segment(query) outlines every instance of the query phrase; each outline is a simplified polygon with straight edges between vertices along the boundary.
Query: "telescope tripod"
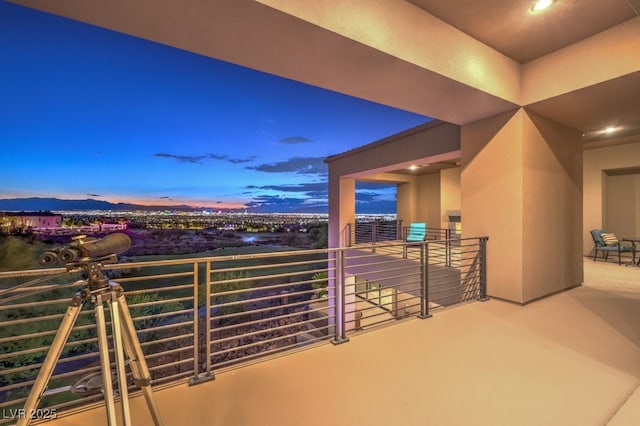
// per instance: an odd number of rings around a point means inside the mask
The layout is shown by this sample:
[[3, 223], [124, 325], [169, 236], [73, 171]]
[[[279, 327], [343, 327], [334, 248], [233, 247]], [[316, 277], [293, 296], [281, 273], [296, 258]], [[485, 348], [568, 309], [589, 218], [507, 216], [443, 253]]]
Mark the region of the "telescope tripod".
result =
[[[94, 305], [104, 395], [109, 426], [117, 426], [117, 421], [112, 380], [107, 331], [103, 304], [107, 304], [110, 309], [113, 347], [123, 425], [132, 425], [129, 406], [124, 354], [126, 352], [135, 384], [141, 388], [155, 425], [161, 426], [162, 422], [152, 393], [150, 375], [125, 298], [123, 288], [118, 284], [109, 280], [102, 274], [100, 263], [89, 263], [87, 267], [88, 277], [82, 290], [73, 296], [60, 326], [24, 406], [24, 413], [34, 412], [43, 396], [54, 369], [82, 308], [88, 301]], [[27, 415], [18, 421], [17, 426], [27, 426], [31, 419]]]

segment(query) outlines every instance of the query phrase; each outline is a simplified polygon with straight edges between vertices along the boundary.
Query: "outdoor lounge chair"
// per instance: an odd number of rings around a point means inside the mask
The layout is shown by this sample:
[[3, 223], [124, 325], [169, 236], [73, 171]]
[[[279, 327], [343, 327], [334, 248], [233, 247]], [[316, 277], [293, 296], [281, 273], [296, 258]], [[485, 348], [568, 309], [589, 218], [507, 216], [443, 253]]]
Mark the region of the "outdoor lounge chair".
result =
[[605, 230], [599, 229], [591, 230], [591, 234], [595, 245], [595, 251], [593, 259], [595, 261], [597, 257], [598, 251], [603, 252], [604, 259], [607, 260], [609, 252], [616, 252], [618, 255], [618, 264], [621, 265], [621, 254], [624, 252], [631, 252], [633, 256], [633, 263], [636, 263], [636, 249], [634, 245], [625, 245], [620, 242], [613, 233], [609, 233]]

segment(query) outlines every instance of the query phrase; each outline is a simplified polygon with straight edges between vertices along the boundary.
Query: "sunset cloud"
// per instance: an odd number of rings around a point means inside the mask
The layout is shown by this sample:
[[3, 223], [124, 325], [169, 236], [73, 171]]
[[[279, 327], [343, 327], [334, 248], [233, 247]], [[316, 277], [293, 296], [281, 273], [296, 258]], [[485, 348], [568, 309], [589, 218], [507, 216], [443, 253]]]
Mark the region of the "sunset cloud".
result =
[[299, 144], [308, 143], [312, 142], [312, 140], [308, 138], [301, 136], [293, 136], [289, 137], [281, 138], [280, 143], [285, 144]]
[[152, 156], [157, 157], [174, 159], [180, 162], [187, 163], [200, 163], [208, 156], [199, 155], [201, 156], [190, 156], [180, 155], [165, 153], [156, 153]]
[[294, 157], [286, 160], [278, 162], [261, 164], [257, 166], [251, 166], [246, 168], [269, 173], [285, 173], [306, 174], [310, 175], [317, 174], [323, 175], [327, 173], [327, 166], [324, 162], [324, 157]]

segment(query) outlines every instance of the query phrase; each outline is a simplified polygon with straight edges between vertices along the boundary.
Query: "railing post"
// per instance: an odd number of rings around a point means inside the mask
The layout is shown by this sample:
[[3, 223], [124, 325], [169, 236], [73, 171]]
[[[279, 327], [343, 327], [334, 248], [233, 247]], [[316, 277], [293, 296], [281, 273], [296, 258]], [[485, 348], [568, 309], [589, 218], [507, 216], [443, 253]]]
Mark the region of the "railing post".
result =
[[445, 266], [450, 267], [451, 265], [451, 230], [452, 229], [449, 228], [445, 229]]
[[487, 265], [486, 244], [489, 237], [479, 237], [480, 263], [480, 293], [479, 300], [483, 302], [489, 300], [487, 296]]
[[211, 308], [212, 310], [211, 301], [211, 261], [206, 261], [205, 294], [205, 310], [206, 308], [205, 317], [205, 338], [206, 374], [213, 376], [212, 362], [211, 357]]
[[334, 263], [336, 267], [334, 287], [335, 299], [334, 297], [335, 309], [335, 320], [336, 324], [335, 331], [335, 336], [332, 342], [335, 345], [347, 342], [345, 323], [346, 321], [345, 285], [345, 267], [344, 250], [334, 250]]
[[351, 223], [348, 223], [346, 226], [346, 246], [351, 247], [352, 245], [352, 232], [353, 232]]
[[190, 383], [198, 379], [200, 370], [199, 359], [200, 350], [199, 345], [199, 328], [198, 295], [199, 282], [198, 271], [198, 262], [194, 262], [193, 269], [193, 329], [194, 337], [193, 341], [194, 355], [194, 375]]
[[402, 251], [402, 258], [407, 260], [408, 256], [408, 248], [407, 246], [408, 242], [406, 241], [407, 235], [407, 230], [403, 227], [401, 230]]
[[429, 263], [428, 265], [429, 253], [429, 242], [423, 242], [420, 247], [420, 258], [421, 286], [421, 312], [418, 318], [424, 319], [428, 318], [432, 316], [429, 312], [429, 297], [428, 286], [429, 282], [428, 271]]
[[[195, 375], [189, 381], [189, 386], [216, 379], [211, 365], [211, 314], [211, 270], [210, 261], [205, 261], [205, 276], [204, 282], [205, 290], [204, 295], [205, 299], [204, 307], [205, 311], [204, 320], [204, 327], [200, 324], [199, 297], [198, 291], [200, 284], [200, 279], [198, 271], [199, 266], [199, 262], [194, 262], [194, 357]], [[199, 335], [203, 328], [205, 336], [204, 354], [200, 349], [200, 340]], [[200, 358], [204, 356], [206, 366], [203, 374], [200, 374]]]
[[372, 253], [375, 253], [376, 249], [377, 228], [377, 222], [373, 222], [372, 224], [371, 235], [371, 249]]
[[403, 234], [402, 219], [398, 219], [400, 220], [397, 220], [396, 233], [396, 240], [403, 240]]

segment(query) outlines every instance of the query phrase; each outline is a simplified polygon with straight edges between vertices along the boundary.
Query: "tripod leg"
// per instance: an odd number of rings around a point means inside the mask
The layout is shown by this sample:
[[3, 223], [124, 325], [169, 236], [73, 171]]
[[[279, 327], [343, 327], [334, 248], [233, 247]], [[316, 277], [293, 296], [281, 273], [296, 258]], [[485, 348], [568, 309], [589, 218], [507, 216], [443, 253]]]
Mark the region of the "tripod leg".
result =
[[73, 297], [49, 350], [24, 406], [24, 412], [27, 416], [21, 416], [17, 423], [17, 426], [25, 426], [29, 424], [31, 419], [29, 413], [33, 413], [39, 404], [44, 392], [62, 352], [63, 348], [67, 341], [84, 303], [80, 296], [77, 295]]
[[117, 300], [120, 310], [121, 324], [122, 326], [124, 347], [129, 357], [129, 364], [137, 385], [141, 388], [151, 415], [156, 426], [162, 426], [162, 422], [159, 411], [152, 393], [150, 373], [148, 369], [140, 343], [138, 339], [134, 324], [127, 305], [124, 293], [120, 291]]
[[107, 412], [108, 424], [111, 426], [117, 426], [117, 420], [115, 410], [115, 405], [112, 382], [107, 334], [102, 295], [96, 296], [95, 308], [96, 328], [97, 328], [99, 352], [103, 381], [103, 390]]
[[110, 293], [111, 298], [109, 302], [112, 324], [112, 333], [118, 383], [118, 387], [120, 396], [120, 400], [124, 426], [131, 426], [131, 419], [129, 406], [127, 381], [123, 348], [123, 343], [118, 303], [115, 292]]

